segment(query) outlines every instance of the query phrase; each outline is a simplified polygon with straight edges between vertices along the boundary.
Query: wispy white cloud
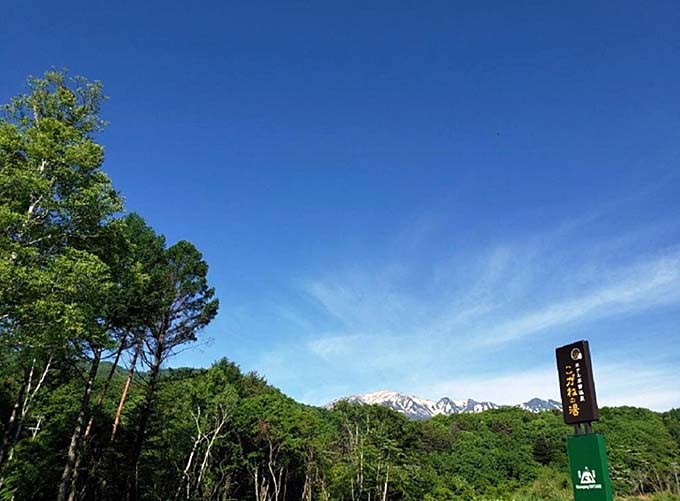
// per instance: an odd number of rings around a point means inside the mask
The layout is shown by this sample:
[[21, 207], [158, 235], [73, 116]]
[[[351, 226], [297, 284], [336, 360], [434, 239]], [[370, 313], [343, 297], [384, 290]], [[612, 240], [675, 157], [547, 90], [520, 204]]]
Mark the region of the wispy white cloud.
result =
[[[616, 268], [598, 267], [591, 270], [591, 275], [586, 285], [558, 283], [568, 281], [568, 277], [561, 277], [548, 284], [530, 284], [518, 290], [509, 274], [528, 274], [525, 263], [519, 266], [502, 250], [492, 254], [477, 280], [468, 287], [453, 285], [450, 290], [442, 288], [439, 299], [424, 299], [383, 281], [379, 282], [355, 276], [350, 280], [339, 277], [311, 282], [307, 291], [331, 315], [342, 323], [350, 338], [356, 333], [371, 332], [375, 335], [416, 336], [423, 340], [436, 336], [455, 337], [470, 347], [497, 345], [573, 323], [605, 317], [625, 315], [649, 308], [666, 304], [680, 303], [680, 252], [675, 251]], [[571, 292], [566, 295], [555, 291], [545, 292], [553, 284]]]
[[668, 255], [621, 269], [615, 274], [620, 277], [604, 283], [598, 288], [584, 291], [576, 297], [570, 297], [508, 319], [483, 335], [478, 341], [481, 345], [499, 344], [574, 322], [606, 316], [623, 315], [664, 304], [680, 302], [680, 253]]
[[357, 345], [361, 342], [362, 336], [358, 335], [330, 335], [312, 339], [308, 344], [310, 351], [323, 359], [335, 358], [339, 356], [344, 356], [351, 353], [355, 350]]
[[[661, 411], [680, 406], [680, 388], [677, 383], [680, 378], [680, 367], [661, 364], [657, 366], [643, 366], [639, 363], [635, 364], [608, 363], [594, 366], [599, 406], [612, 406], [625, 405], [645, 407]], [[433, 384], [411, 387], [406, 390], [421, 396], [436, 399], [446, 396], [457, 398], [469, 397], [478, 400], [492, 401], [499, 404], [512, 405], [524, 402], [534, 397], [560, 399], [556, 368], [552, 367], [507, 373], [497, 376], [481, 374], [438, 381]]]
[[[515, 403], [537, 396], [556, 397], [553, 369], [537, 369], [520, 351], [529, 339], [529, 346], [539, 343], [542, 354], [549, 353], [554, 342], [565, 340], [554, 333], [586, 326], [591, 322], [614, 321], [663, 307], [680, 308], [680, 249], [667, 240], [660, 245], [647, 245], [669, 228], [663, 225], [605, 238], [580, 238], [579, 231], [592, 220], [584, 217], [576, 224], [565, 223], [546, 233], [494, 244], [486, 249], [456, 253], [427, 264], [410, 258], [387, 257], [384, 265], [358, 263], [300, 281], [301, 296], [312, 302], [305, 307], [315, 311], [314, 320], [297, 320], [307, 334], [281, 349], [295, 358], [300, 375], [323, 374], [323, 387], [303, 391], [311, 399], [330, 394], [329, 388], [350, 388], [352, 393], [389, 388], [435, 398], [445, 395]], [[617, 390], [607, 371], [603, 371], [602, 403], [629, 403], [661, 408], [670, 402], [680, 403], [674, 388], [668, 383], [666, 366], [646, 372], [648, 391], [633, 394]], [[493, 362], [509, 355], [521, 356], [514, 374], [503, 373], [501, 364]], [[287, 304], [281, 309], [286, 319], [310, 319], [310, 315], [296, 314], [296, 307]], [[600, 338], [599, 351], [606, 351], [614, 341]]]
[[446, 396], [457, 398], [473, 398], [477, 400], [491, 401], [503, 405], [512, 405], [521, 403], [537, 396], [544, 398], [559, 398], [556, 372], [551, 368], [543, 368], [494, 376], [482, 374], [470, 376], [462, 376], [413, 387], [410, 391], [420, 396], [436, 399]]
[[671, 364], [652, 359], [646, 360], [640, 359], [639, 354], [631, 353], [627, 361], [606, 364], [601, 367], [595, 367], [595, 375], [599, 404], [613, 406], [625, 405], [645, 407], [655, 410], [663, 411], [672, 408], [680, 407], [680, 364], [676, 363]]

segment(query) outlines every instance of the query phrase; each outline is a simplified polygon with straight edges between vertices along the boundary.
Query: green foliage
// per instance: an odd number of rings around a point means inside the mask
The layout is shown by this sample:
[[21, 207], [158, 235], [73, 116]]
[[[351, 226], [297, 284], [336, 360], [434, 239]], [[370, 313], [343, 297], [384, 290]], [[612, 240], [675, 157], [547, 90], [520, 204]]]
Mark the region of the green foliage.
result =
[[0, 342], [3, 349], [15, 351], [28, 359], [64, 348], [72, 339], [76, 347], [83, 339], [101, 336], [98, 319], [102, 316], [105, 298], [111, 287], [109, 269], [90, 243], [100, 238], [107, 220], [122, 207], [119, 195], [112, 189], [109, 179], [100, 168], [103, 160], [103, 147], [95, 142], [91, 134], [103, 126], [97, 112], [103, 97], [100, 84], [78, 79], [69, 80], [63, 72], [50, 71], [42, 78], [29, 78], [28, 93], [15, 98], [6, 106], [0, 124]]
[[671, 436], [675, 441], [677, 445], [678, 450], [680, 450], [680, 409], [674, 409], [664, 414], [662, 418], [667, 429]]
[[[298, 404], [258, 378], [243, 373], [232, 363], [223, 359], [208, 369], [174, 369], [161, 371], [157, 401], [141, 463], [142, 499], [172, 499], [179, 493], [180, 499], [253, 499], [256, 482], [272, 496], [276, 479], [281, 498], [285, 486], [287, 499], [306, 499], [303, 494], [310, 491], [311, 499], [351, 500], [381, 497], [387, 480], [387, 500], [512, 499], [519, 500], [572, 499], [563, 441], [570, 429], [562, 424], [560, 416], [552, 413], [532, 414], [519, 409], [501, 409], [478, 414], [442, 416], [426, 421], [410, 421], [388, 408], [340, 403], [331, 411]], [[65, 373], [64, 380], [39, 402], [36, 410], [45, 417], [43, 429], [34, 439], [23, 439], [8, 480], [18, 499], [49, 499], [58, 478], [61, 454], [72, 417], [77, 411], [80, 383]], [[599, 426], [606, 434], [612, 472], [632, 471], [635, 479], [647, 471], [667, 479], [672, 473], [672, 462], [680, 460], [674, 441], [663, 422], [666, 416], [638, 408], [603, 409], [603, 421]], [[125, 378], [119, 375], [102, 409], [94, 443], [103, 449], [87, 491], [92, 499], [116, 499], [125, 485], [129, 441], [134, 437], [134, 410], [142, 403], [144, 390], [142, 379], [134, 386], [131, 404], [118, 441], [109, 444], [107, 431], [116, 403], [115, 394]], [[634, 447], [645, 454], [646, 465], [655, 465], [657, 471], [643, 468], [621, 453]], [[673, 483], [646, 486], [644, 492], [667, 491], [676, 487]], [[641, 493], [639, 489], [619, 482], [618, 495]], [[536, 460], [536, 443], [542, 444], [541, 462]]]
[[678, 462], [679, 449], [664, 421], [664, 416], [645, 409], [626, 407], [602, 409], [599, 429], [605, 433], [608, 445], [608, 454], [610, 459], [612, 478], [616, 492], [627, 494], [649, 493], [671, 488], [675, 482], [672, 473], [672, 463]]

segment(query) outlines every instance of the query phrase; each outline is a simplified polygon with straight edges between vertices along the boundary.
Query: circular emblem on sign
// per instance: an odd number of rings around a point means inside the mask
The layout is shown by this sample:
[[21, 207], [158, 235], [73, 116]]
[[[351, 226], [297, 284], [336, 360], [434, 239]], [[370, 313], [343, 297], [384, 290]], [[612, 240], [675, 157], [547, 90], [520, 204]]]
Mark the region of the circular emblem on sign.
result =
[[572, 360], [576, 361], [582, 359], [582, 354], [580, 350], [581, 349], [575, 348], [573, 349], [572, 349], [570, 354], [572, 359]]

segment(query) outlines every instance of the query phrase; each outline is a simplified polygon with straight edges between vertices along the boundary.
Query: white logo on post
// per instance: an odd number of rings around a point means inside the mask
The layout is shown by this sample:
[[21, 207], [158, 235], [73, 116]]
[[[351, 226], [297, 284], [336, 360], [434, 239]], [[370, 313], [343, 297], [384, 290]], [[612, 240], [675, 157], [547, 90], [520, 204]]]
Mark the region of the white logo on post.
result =
[[576, 485], [576, 489], [602, 489], [602, 485], [596, 482], [596, 470], [585, 467], [583, 471], [579, 470], [577, 472], [580, 484]]

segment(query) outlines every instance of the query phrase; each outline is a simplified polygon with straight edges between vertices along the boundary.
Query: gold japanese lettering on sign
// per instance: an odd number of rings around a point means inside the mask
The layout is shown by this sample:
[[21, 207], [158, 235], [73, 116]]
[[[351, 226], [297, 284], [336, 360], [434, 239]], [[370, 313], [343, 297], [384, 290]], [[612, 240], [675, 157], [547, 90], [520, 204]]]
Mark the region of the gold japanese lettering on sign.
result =
[[580, 402], [585, 402], [585, 394], [583, 390], [583, 384], [580, 371], [580, 364], [578, 361], [575, 365], [576, 373], [576, 380], [579, 399]]
[[573, 365], [566, 365], [564, 371], [565, 369], [566, 392], [568, 400], [568, 404], [567, 411], [570, 416], [578, 417], [581, 412], [580, 404], [586, 401], [581, 374], [580, 362], [577, 362]]

